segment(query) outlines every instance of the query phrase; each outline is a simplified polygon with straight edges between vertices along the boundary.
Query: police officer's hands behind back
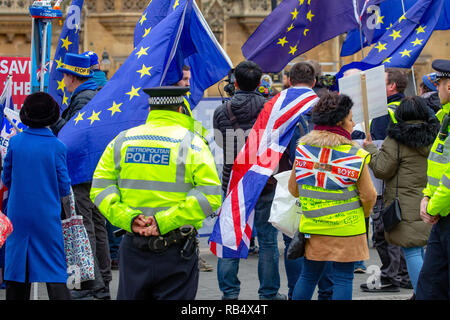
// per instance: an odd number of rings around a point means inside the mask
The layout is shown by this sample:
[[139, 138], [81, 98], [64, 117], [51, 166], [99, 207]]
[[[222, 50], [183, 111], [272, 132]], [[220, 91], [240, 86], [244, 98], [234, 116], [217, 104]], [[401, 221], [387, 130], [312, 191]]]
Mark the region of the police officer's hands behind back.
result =
[[160, 234], [155, 220], [153, 216], [147, 217], [141, 214], [134, 219], [132, 225], [132, 231], [142, 236], [159, 236]]

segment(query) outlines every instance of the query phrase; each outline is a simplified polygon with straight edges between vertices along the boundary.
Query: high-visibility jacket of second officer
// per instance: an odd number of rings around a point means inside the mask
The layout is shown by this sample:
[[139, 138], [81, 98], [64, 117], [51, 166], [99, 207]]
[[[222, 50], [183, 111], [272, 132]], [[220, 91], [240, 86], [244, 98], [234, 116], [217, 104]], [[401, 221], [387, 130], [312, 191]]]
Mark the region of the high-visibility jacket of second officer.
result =
[[108, 145], [101, 158], [95, 171], [91, 191], [91, 198], [108, 220], [114, 225], [132, 233], [132, 220], [140, 214], [155, 217], [161, 236], [184, 225], [192, 225], [197, 229], [201, 228], [203, 220], [214, 212], [221, 204], [220, 184], [214, 160], [209, 148], [200, 136], [194, 133], [195, 120], [181, 113], [163, 110], [152, 110], [145, 124], [122, 132]]

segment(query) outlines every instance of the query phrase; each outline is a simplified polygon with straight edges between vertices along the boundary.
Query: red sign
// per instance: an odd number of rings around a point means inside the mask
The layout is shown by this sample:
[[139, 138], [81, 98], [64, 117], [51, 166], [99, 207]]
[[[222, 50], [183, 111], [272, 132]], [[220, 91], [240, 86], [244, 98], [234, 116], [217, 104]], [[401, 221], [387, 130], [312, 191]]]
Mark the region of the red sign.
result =
[[0, 95], [2, 91], [3, 93], [4, 84], [9, 74], [12, 74], [13, 80], [12, 97], [14, 105], [19, 109], [20, 109], [27, 95], [31, 94], [31, 82], [30, 78], [31, 60], [30, 58], [12, 57], [0, 57]]

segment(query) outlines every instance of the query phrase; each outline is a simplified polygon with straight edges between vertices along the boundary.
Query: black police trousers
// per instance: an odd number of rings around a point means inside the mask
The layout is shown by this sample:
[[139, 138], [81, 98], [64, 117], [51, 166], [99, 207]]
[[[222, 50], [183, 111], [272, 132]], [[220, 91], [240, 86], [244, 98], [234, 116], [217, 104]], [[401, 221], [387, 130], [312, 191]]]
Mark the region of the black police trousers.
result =
[[188, 261], [180, 256], [181, 247], [178, 245], [172, 245], [165, 251], [161, 253], [157, 253], [147, 250], [137, 248], [133, 243], [133, 236], [126, 234], [123, 238], [119, 250], [119, 284], [117, 300], [194, 300], [197, 292], [199, 279], [198, 256], [196, 252]]

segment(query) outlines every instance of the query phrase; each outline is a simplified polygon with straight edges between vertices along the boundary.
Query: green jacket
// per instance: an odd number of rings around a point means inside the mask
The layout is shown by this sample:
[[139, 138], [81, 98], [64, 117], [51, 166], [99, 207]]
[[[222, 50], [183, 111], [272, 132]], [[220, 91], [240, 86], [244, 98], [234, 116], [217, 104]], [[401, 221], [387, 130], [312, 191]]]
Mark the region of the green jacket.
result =
[[161, 235], [184, 225], [192, 225], [197, 229], [201, 228], [204, 218], [212, 214], [221, 204], [221, 195], [220, 182], [213, 157], [208, 146], [200, 135], [194, 133], [196, 125], [194, 119], [178, 112], [154, 110], [150, 112], [146, 124], [121, 132], [106, 148], [95, 170], [90, 196], [104, 216], [114, 225], [130, 232], [133, 219], [138, 215], [155, 216]]

